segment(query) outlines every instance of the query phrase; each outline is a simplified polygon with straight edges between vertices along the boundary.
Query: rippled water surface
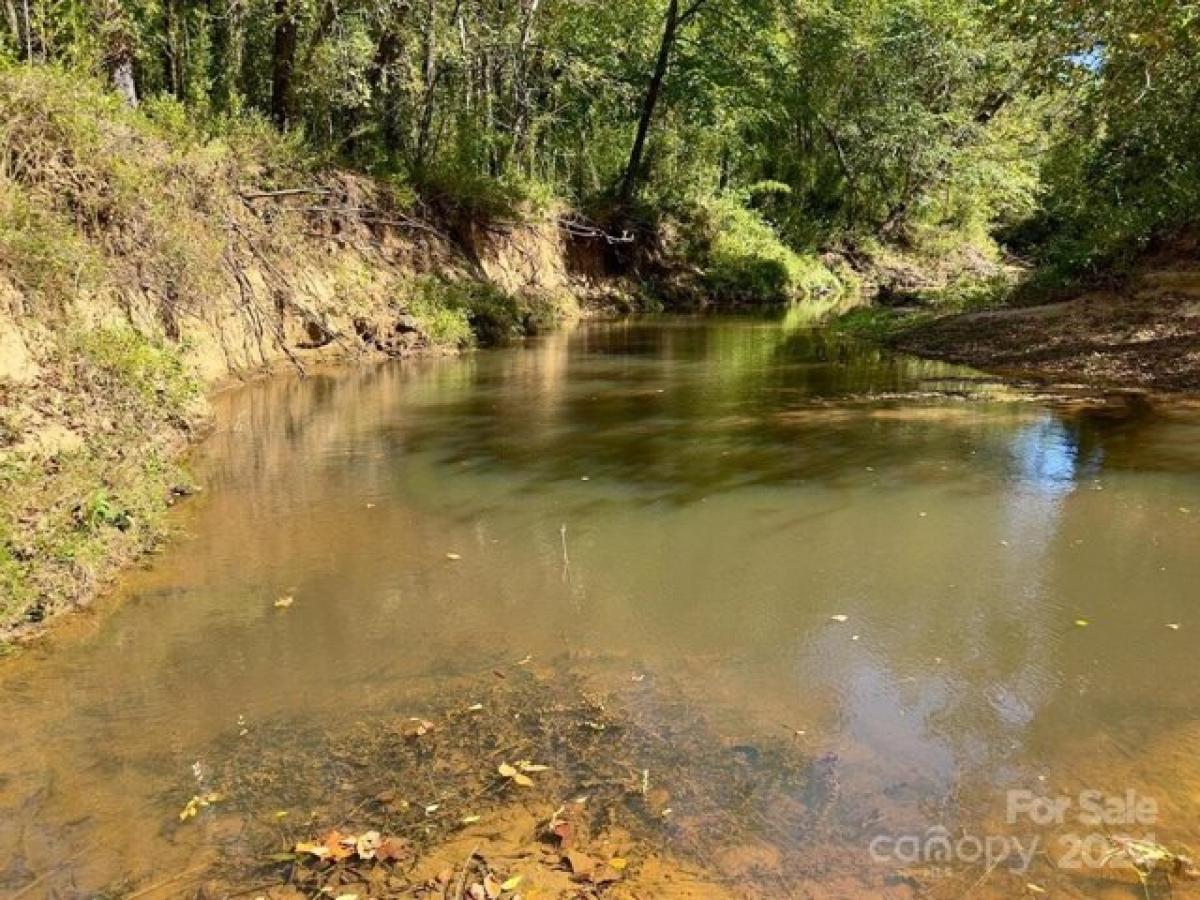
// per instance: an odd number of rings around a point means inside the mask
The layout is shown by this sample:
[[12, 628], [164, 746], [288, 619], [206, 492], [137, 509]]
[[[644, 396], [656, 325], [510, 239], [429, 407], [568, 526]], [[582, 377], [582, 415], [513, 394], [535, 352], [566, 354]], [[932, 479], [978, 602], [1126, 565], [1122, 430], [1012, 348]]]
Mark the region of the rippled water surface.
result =
[[[370, 716], [396, 706], [413, 686], [528, 656], [615, 683], [648, 674], [681, 686], [698, 714], [743, 747], [762, 735], [837, 762], [840, 805], [864, 823], [830, 878], [850, 877], [863, 897], [902, 887], [897, 862], [870, 858], [872, 836], [918, 834], [937, 824], [1006, 834], [1031, 828], [1006, 821], [1005, 790], [1074, 797], [1084, 789], [1154, 798], [1158, 838], [1198, 843], [1200, 706], [1200, 413], [1185, 405], [1051, 403], [990, 385], [974, 372], [893, 355], [780, 323], [669, 320], [584, 326], [513, 350], [276, 378], [219, 397], [219, 429], [196, 456], [204, 493], [178, 512], [184, 537], [120, 588], [121, 602], [71, 624], [48, 645], [0, 669], [0, 892], [82, 897], [119, 883], [143, 885], [183, 870], [219, 837], [219, 825], [180, 829], [175, 815], [225, 741], [256, 722]], [[1142, 896], [1135, 885], [1042, 869], [1076, 896]], [[296, 598], [285, 614], [272, 605], [284, 593]]]

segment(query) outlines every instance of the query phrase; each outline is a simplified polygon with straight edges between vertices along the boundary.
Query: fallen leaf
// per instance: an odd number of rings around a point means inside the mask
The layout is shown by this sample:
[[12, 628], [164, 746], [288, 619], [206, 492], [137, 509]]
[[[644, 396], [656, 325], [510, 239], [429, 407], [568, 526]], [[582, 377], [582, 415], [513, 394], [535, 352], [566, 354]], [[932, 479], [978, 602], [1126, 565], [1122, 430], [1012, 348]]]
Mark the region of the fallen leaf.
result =
[[488, 900], [497, 900], [502, 891], [500, 882], [489, 872], [485, 877], [483, 883], [484, 890]]
[[279, 597], [274, 603], [274, 607], [280, 609], [285, 609], [291, 607], [294, 602], [294, 597], [290, 595]]
[[609, 861], [608, 865], [618, 871], [622, 871], [627, 867], [628, 862], [625, 858], [619, 857], [615, 857], [610, 860]]
[[377, 850], [382, 842], [382, 835], [377, 831], [372, 830], [364, 833], [358, 837], [355, 843], [355, 850], [358, 856], [362, 860], [369, 860], [375, 858]]
[[509, 878], [500, 885], [502, 891], [507, 892], [515, 890], [523, 880], [523, 876], [518, 875]]
[[405, 860], [411, 855], [410, 847], [405, 840], [395, 837], [387, 837], [381, 841], [375, 852], [375, 858], [383, 862]]
[[523, 787], [533, 787], [534, 783], [532, 779], [521, 773], [517, 773], [512, 778], [513, 783]]
[[1170, 623], [1165, 626], [1172, 630], [1176, 631], [1180, 630], [1181, 626], [1179, 623]]
[[1086, 627], [1091, 623], [1085, 619], [1076, 619], [1074, 623], [1077, 627]]
[[550, 767], [545, 765], [535, 764], [528, 761], [521, 761], [517, 763], [517, 767], [523, 772], [528, 773], [533, 773], [549, 771]]
[[523, 666], [529, 664], [533, 659], [532, 655], [528, 655], [518, 662], [517, 665]]
[[842, 623], [848, 621], [848, 616], [843, 614], [838, 614], [830, 617], [832, 621]]
[[1025, 885], [1026, 889], [1031, 893], [1041, 895], [1047, 893], [1046, 889], [1034, 883], [1030, 882]]
[[327, 858], [330, 854], [330, 850], [327, 846], [313, 842], [300, 842], [295, 845], [293, 852], [297, 854], [314, 856], [320, 859]]
[[501, 776], [507, 778], [512, 778], [519, 773], [516, 768], [507, 763], [503, 763], [498, 766], [498, 771]]
[[483, 711], [484, 707], [482, 703], [477, 703], [470, 706], [467, 711], [472, 712]]
[[482, 818], [478, 815], [469, 815], [461, 818], [460, 821], [461, 824], [473, 824], [479, 821]]
[[452, 561], [460, 561], [462, 558], [460, 554], [454, 553], [446, 553], [446, 559]]

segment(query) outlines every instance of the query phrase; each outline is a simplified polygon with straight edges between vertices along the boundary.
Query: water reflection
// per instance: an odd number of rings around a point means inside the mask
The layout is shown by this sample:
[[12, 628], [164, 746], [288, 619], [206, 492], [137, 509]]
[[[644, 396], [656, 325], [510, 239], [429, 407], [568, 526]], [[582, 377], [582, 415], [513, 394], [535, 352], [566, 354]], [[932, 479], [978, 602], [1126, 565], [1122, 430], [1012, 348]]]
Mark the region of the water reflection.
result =
[[[197, 461], [209, 490], [180, 517], [190, 536], [128, 586], [129, 602], [48, 657], [9, 667], [0, 712], [0, 890], [24, 883], [69, 848], [76, 859], [63, 876], [96, 888], [123, 868], [176, 871], [204, 849], [206, 835], [130, 823], [170, 823], [193, 772], [244, 721], [374, 715], [442, 677], [532, 655], [618, 682], [632, 671], [661, 673], [693, 689], [696, 707], [743, 745], [759, 734], [801, 731], [805, 748], [838, 754], [842, 820], [898, 828], [986, 815], [999, 787], [1041, 777], [1085, 781], [1125, 778], [1152, 792], [1195, 780], [1184, 726], [1200, 713], [1200, 686], [1188, 635], [1164, 627], [1193, 619], [1200, 517], [1200, 415], [1135, 405], [1061, 410], [990, 388], [972, 372], [868, 349], [827, 333], [769, 323], [669, 321], [604, 324], [548, 336], [527, 349], [271, 380], [221, 398], [221, 426]], [[1126, 762], [1152, 743], [1175, 762], [1158, 772]], [[1165, 828], [1186, 832], [1195, 810], [1179, 799]], [[270, 604], [285, 591], [298, 601], [283, 617]]]

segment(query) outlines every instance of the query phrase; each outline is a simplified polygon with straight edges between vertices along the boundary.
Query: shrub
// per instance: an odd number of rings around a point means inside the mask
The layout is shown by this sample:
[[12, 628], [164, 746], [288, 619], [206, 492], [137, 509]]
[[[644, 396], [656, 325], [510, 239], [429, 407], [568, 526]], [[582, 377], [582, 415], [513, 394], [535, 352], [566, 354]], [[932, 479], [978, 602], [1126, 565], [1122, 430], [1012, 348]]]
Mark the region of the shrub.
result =
[[833, 298], [842, 292], [843, 286], [835, 275], [814, 257], [797, 253], [782, 242], [766, 221], [753, 211], [728, 198], [718, 198], [696, 204], [686, 229], [689, 233], [689, 253], [703, 268], [706, 287], [717, 301], [728, 303], [783, 304], [797, 301]]

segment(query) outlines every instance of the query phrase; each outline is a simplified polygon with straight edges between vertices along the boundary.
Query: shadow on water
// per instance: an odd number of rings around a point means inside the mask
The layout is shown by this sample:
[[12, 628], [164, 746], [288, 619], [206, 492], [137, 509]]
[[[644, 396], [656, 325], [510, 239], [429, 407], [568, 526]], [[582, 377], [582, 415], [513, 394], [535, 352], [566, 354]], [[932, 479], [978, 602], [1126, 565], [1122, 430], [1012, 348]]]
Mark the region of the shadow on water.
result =
[[[47, 650], [6, 667], [0, 716], [0, 890], [75, 897], [124, 884], [126, 892], [261, 847], [248, 834], [300, 839], [308, 813], [349, 815], [375, 781], [349, 776], [348, 734], [408, 774], [419, 770], [378, 731], [413, 716], [458, 716], [470, 695], [509, 690], [497, 703], [576, 709], [598, 702], [629, 736], [612, 753], [569, 763], [569, 741], [530, 745], [575, 775], [527, 804], [539, 816], [590, 777], [605, 779], [625, 835], [710, 866], [732, 895], [859, 896], [959, 896], [986, 875], [973, 896], [1014, 896], [1031, 880], [1066, 896], [1141, 896], [1135, 879], [1053, 865], [1070, 826], [1034, 830], [1047, 848], [1030, 874], [961, 860], [949, 870], [869, 855], [871, 839], [944, 828], [1029, 837], [1030, 823], [1006, 821], [1006, 790], [1051, 795], [1134, 790], [1156, 799], [1158, 838], [1195, 841], [1200, 694], [1193, 643], [1200, 521], [1200, 413], [1186, 405], [1152, 405], [1126, 398], [1037, 398], [960, 368], [889, 354], [816, 330], [752, 321], [665, 320], [594, 325], [545, 337], [523, 349], [269, 380], [218, 398], [220, 427], [195, 460], [207, 491], [179, 513], [185, 538], [122, 588], [123, 604], [68, 628]], [[661, 817], [645, 819], [638, 772], [661, 767], [674, 816], [711, 838], [733, 821], [768, 823], [735, 847], [672, 843]], [[492, 749], [454, 750], [438, 778], [473, 784], [496, 766], [470, 757], [503, 749], [498, 723]], [[177, 814], [192, 795], [234, 789], [226, 804], [181, 824]], [[286, 785], [289, 766], [311, 773], [283, 792], [250, 789], [255, 777]], [[516, 690], [535, 668], [546, 704]], [[813, 807], [825, 804], [831, 828], [814, 840]], [[291, 809], [286, 835], [273, 824], [271, 803]]]

